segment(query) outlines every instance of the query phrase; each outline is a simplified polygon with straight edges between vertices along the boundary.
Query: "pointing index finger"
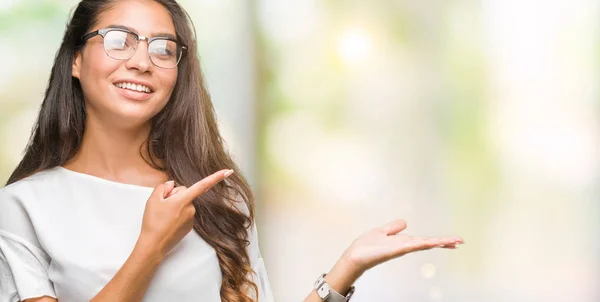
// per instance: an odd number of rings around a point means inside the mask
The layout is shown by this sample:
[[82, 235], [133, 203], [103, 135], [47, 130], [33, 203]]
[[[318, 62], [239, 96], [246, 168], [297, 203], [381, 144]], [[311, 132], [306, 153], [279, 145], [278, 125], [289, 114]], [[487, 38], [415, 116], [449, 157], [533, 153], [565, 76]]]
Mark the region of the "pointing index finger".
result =
[[179, 196], [178, 200], [179, 199], [186, 203], [191, 203], [193, 200], [207, 191], [215, 185], [231, 175], [234, 171], [230, 169], [225, 169], [217, 172], [195, 183], [191, 186], [174, 196]]

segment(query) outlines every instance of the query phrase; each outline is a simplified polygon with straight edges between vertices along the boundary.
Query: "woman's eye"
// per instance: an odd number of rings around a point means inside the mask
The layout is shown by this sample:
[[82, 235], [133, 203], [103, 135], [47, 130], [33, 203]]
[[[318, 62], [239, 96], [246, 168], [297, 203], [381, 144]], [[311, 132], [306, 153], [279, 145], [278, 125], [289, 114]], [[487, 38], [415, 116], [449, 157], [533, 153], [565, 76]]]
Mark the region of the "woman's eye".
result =
[[125, 49], [123, 48], [129, 47], [126, 40], [109, 40], [107, 44], [111, 49]]
[[153, 41], [150, 46], [150, 50], [151, 54], [152, 54], [163, 57], [171, 57], [175, 56], [176, 52], [175, 51], [177, 48], [176, 42], [175, 42], [168, 40], [159, 39]]
[[152, 53], [157, 55], [166, 56], [172, 56], [172, 54], [173, 54], [171, 50], [166, 48], [157, 48], [153, 49]]

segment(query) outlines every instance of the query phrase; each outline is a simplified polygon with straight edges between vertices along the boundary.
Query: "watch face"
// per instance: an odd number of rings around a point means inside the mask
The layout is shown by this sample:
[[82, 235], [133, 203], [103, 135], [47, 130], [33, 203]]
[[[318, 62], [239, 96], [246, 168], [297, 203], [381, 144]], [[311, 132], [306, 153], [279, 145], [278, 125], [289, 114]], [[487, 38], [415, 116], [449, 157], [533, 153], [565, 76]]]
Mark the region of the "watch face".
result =
[[317, 293], [320, 298], [323, 299], [323, 300], [328, 298], [330, 294], [330, 290], [328, 285], [327, 284], [323, 284], [322, 286], [317, 289]]

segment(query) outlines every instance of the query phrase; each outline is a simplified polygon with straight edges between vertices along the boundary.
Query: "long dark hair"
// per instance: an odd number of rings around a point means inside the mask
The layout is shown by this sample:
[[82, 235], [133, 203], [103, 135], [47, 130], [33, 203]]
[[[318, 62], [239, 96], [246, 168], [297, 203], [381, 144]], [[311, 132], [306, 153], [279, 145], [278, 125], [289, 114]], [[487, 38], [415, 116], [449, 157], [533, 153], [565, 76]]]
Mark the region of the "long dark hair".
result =
[[[189, 47], [178, 66], [178, 78], [170, 99], [161, 112], [152, 118], [151, 132], [145, 146], [152, 155], [145, 160], [155, 168], [164, 172], [179, 185], [188, 186], [220, 169], [229, 168], [237, 170], [232, 176], [195, 200], [196, 214], [194, 218], [194, 230], [216, 250], [222, 274], [221, 297], [224, 302], [252, 302], [248, 290], [252, 288], [257, 295], [257, 286], [252, 280], [252, 270], [247, 250], [248, 240], [247, 229], [252, 225], [254, 216], [254, 203], [251, 191], [236, 165], [224, 149], [223, 140], [219, 133], [215, 114], [210, 97], [205, 86], [197, 53], [193, 25], [188, 15], [175, 0], [154, 0], [164, 6], [171, 15], [178, 39]], [[62, 43], [57, 53], [42, 105], [23, 158], [9, 178], [9, 184], [29, 176], [37, 172], [64, 164], [78, 152], [83, 136], [86, 118], [82, 89], [78, 80], [72, 76], [72, 65], [75, 54], [84, 46], [82, 38], [97, 22], [100, 14], [116, 3], [110, 0], [83, 0], [78, 4], [66, 29]], [[242, 198], [249, 210], [248, 216], [231, 205]]]

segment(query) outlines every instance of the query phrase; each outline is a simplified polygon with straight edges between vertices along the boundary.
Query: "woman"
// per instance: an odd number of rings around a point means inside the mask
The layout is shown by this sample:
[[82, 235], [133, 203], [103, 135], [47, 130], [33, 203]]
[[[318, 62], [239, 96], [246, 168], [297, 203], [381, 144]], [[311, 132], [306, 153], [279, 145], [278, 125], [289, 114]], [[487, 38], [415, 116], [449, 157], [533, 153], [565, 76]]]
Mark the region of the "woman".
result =
[[[223, 147], [211, 102], [204, 85], [192, 30], [187, 14], [174, 0], [83, 0], [76, 8], [56, 57], [43, 103], [25, 155], [0, 193], [0, 301], [196, 301], [217, 302], [272, 301], [268, 277], [259, 251], [254, 216], [254, 201], [248, 185]], [[344, 301], [353, 291], [352, 283], [366, 270], [378, 264], [411, 252], [436, 247], [454, 248], [463, 241], [459, 237], [439, 238], [412, 237], [398, 234], [407, 225], [399, 219], [366, 233], [355, 240], [327, 275], [321, 277], [305, 301]]]

